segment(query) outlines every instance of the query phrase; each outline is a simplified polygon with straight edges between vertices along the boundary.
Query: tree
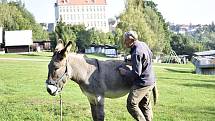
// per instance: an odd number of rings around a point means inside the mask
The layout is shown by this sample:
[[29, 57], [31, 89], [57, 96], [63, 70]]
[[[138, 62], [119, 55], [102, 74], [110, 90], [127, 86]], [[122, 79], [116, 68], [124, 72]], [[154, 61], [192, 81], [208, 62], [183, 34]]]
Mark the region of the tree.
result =
[[101, 44], [101, 41], [99, 36], [99, 32], [97, 31], [93, 28], [88, 30], [90, 35], [89, 37], [89, 41], [94, 44], [98, 44], [96, 45]]
[[54, 43], [58, 43], [56, 42], [61, 39], [63, 42], [65, 46], [70, 40], [72, 42], [72, 46], [71, 51], [73, 51], [73, 52], [77, 50], [76, 45], [76, 41], [75, 43], [76, 39], [76, 35], [74, 31], [73, 30], [72, 26], [70, 25], [66, 25], [66, 24], [62, 22], [62, 20], [58, 22], [55, 29], [55, 36], [52, 37], [56, 37], [54, 39], [54, 41], [57, 41]]
[[150, 45], [151, 46], [153, 45], [148, 43], [151, 43], [151, 39], [152, 37], [150, 33], [152, 33], [152, 32], [147, 25], [146, 21], [145, 20], [144, 16], [141, 9], [133, 5], [133, 4], [132, 0], [128, 0], [128, 6], [125, 13], [123, 13], [120, 17], [121, 22], [119, 23], [118, 27], [123, 31], [125, 31], [123, 32], [133, 29], [131, 30], [136, 30], [138, 32], [139, 38], [139, 39], [144, 41]]
[[2, 0], [0, 4], [0, 26], [4, 27], [5, 30], [29, 30], [27, 29], [32, 30], [33, 34], [33, 40], [44, 40], [48, 39], [48, 33], [42, 29], [41, 25], [37, 24], [33, 15], [26, 9], [25, 8], [21, 1], [16, 2], [12, 2], [14, 1], [8, 3], [6, 0]]
[[146, 42], [152, 50], [154, 54], [159, 54], [164, 52], [166, 53], [171, 49], [170, 44], [170, 39], [169, 34], [168, 27], [163, 18], [160, 12], [157, 11], [156, 4], [153, 4], [155, 3], [151, 1], [133, 0], [128, 0], [127, 2], [126, 11], [120, 17], [121, 22], [119, 23], [117, 27], [121, 29], [123, 31], [133, 30], [137, 31], [139, 39], [140, 40]]
[[186, 36], [181, 34], [172, 34], [171, 38], [171, 42], [170, 43], [173, 50], [179, 55], [184, 55], [182, 54], [190, 55], [190, 58], [194, 52], [201, 51], [205, 48], [204, 47], [202, 44], [198, 43], [197, 43], [193, 40], [195, 39], [190, 36]]
[[36, 23], [35, 22], [35, 26], [34, 24], [32, 28], [33, 34], [33, 40], [47, 40], [48, 38], [48, 32], [44, 30], [43, 30], [42, 26]]
[[117, 44], [117, 48], [120, 50], [124, 49], [123, 48], [122, 44], [123, 45], [124, 45], [123, 42], [123, 34], [121, 29], [117, 28], [116, 29], [114, 32], [114, 42], [116, 46]]
[[91, 43], [89, 37], [90, 39], [90, 32], [85, 30], [83, 30], [79, 32], [78, 35], [76, 42], [76, 46], [77, 45], [79, 51], [82, 52], [83, 52], [84, 49], [88, 47]]
[[97, 30], [100, 40], [100, 44], [111, 45], [115, 45], [114, 38], [113, 34], [110, 32], [105, 33], [103, 32], [98, 32]]

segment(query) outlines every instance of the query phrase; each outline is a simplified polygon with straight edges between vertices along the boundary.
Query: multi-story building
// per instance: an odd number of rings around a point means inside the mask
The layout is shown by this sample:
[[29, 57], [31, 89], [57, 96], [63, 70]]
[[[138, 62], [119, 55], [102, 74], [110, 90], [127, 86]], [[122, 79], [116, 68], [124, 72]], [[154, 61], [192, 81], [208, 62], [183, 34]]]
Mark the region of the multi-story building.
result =
[[106, 0], [57, 0], [57, 2], [55, 4], [55, 14], [56, 22], [60, 20], [60, 19], [67, 24], [75, 25], [80, 24], [84, 24], [87, 29], [94, 28], [97, 30], [100, 30], [104, 32], [108, 32], [109, 30], [107, 14], [107, 5]]

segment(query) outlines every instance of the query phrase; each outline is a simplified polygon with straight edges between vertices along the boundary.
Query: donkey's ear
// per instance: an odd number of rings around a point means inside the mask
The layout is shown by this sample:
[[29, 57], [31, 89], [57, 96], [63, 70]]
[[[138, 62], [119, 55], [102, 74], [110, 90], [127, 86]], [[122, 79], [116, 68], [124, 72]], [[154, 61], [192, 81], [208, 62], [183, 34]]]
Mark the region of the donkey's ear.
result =
[[68, 53], [71, 49], [72, 47], [72, 42], [70, 40], [65, 47], [65, 48]]
[[63, 41], [60, 39], [57, 41], [57, 44], [55, 48], [55, 53], [57, 51], [61, 51], [64, 47]]
[[72, 42], [70, 40], [67, 44], [60, 52], [61, 55], [66, 56], [67, 54], [70, 50], [72, 46]]

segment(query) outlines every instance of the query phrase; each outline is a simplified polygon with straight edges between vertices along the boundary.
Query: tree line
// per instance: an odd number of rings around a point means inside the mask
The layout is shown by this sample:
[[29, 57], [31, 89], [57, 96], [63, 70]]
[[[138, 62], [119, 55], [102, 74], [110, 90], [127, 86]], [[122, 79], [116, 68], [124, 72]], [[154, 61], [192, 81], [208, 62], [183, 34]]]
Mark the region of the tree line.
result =
[[192, 34], [188, 33], [184, 35], [180, 34], [175, 34], [169, 30], [169, 24], [165, 20], [160, 12], [158, 11], [157, 6], [153, 1], [139, 0], [127, 0], [126, 4], [126, 8], [124, 12], [120, 14], [119, 18], [120, 20], [116, 28], [113, 32], [104, 33], [93, 28], [86, 30], [86, 27], [83, 25], [72, 25], [66, 24], [61, 20], [57, 23], [54, 32], [49, 33], [42, 29], [41, 25], [36, 23], [34, 16], [26, 9], [24, 5], [21, 1], [15, 2], [7, 2], [7, 0], [0, 0], [0, 26], [4, 27], [5, 30], [16, 30], [31, 29], [33, 32], [33, 40], [45, 40], [50, 39], [54, 48], [58, 40], [60, 39], [65, 43], [72, 40], [73, 46], [72, 51], [77, 51], [81, 52], [92, 44], [104, 44], [113, 45], [120, 50], [125, 50], [123, 43], [124, 38], [123, 37], [124, 32], [129, 30], [133, 30], [137, 31], [138, 35], [140, 41], [143, 41], [148, 44], [155, 55], [168, 54], [172, 50], [176, 51], [177, 54], [186, 54], [190, 55], [194, 52], [204, 50], [215, 49], [215, 27], [214, 22], [210, 25], [200, 28]]
[[85, 52], [84, 51], [84, 49], [88, 47], [92, 44], [99, 45], [99, 44], [106, 45], [117, 45], [115, 37], [116, 37], [115, 35], [110, 32], [106, 33], [96, 30], [94, 28], [86, 30], [86, 27], [83, 25], [72, 25], [66, 24], [60, 20], [57, 24], [54, 32], [50, 33], [50, 40], [53, 40], [53, 47], [56, 45], [59, 40], [62, 40], [65, 45], [68, 41], [70, 41], [72, 42], [72, 46], [71, 51]]
[[[181, 54], [192, 55], [192, 53], [200, 51], [213, 50], [215, 50], [215, 26], [213, 21], [211, 24], [207, 25], [195, 25], [197, 29], [193, 30], [195, 31], [190, 31], [186, 32], [183, 34], [176, 34], [172, 33], [171, 35], [171, 39], [170, 43], [173, 50], [175, 50], [177, 54]], [[180, 28], [177, 26], [179, 25], [171, 25], [170, 28], [172, 31], [176, 31], [177, 32]], [[189, 24], [190, 28], [194, 28], [194, 25], [190, 25]]]

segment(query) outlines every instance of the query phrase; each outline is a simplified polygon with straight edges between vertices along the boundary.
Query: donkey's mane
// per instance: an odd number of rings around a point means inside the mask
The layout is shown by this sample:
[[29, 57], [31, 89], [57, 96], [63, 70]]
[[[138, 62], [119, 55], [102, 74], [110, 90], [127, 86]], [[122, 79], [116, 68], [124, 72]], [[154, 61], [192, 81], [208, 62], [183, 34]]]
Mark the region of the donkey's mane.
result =
[[[78, 84], [78, 81], [83, 80], [87, 80], [89, 73], [91, 73], [94, 69], [95, 71], [96, 66], [94, 65], [92, 65], [87, 62], [88, 61], [88, 60], [93, 62], [94, 59], [90, 59], [85, 58], [83, 54], [69, 53], [68, 58], [68, 60], [71, 66], [72, 66], [72, 70], [74, 70], [76, 71], [73, 71], [73, 75], [75, 79], [77, 82]], [[87, 59], [87, 61], [86, 60]]]

